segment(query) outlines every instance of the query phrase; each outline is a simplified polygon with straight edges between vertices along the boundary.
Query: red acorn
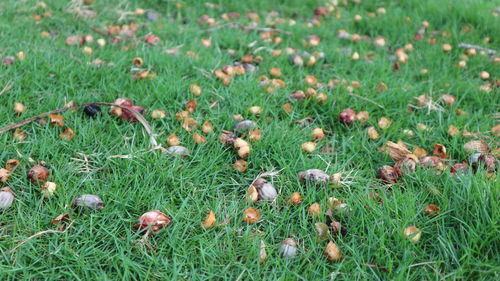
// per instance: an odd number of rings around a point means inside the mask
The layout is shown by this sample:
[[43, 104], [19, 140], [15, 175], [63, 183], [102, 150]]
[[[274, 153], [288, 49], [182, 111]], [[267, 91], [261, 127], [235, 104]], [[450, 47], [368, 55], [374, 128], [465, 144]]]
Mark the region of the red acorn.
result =
[[386, 165], [385, 165], [378, 169], [377, 173], [377, 177], [381, 179], [386, 183], [390, 184], [391, 183], [396, 183], [397, 181], [401, 176], [401, 174], [398, 168]]
[[134, 226], [136, 228], [139, 230], [149, 227], [150, 227], [150, 229], [156, 232], [167, 226], [171, 223], [171, 220], [163, 213], [158, 210], [152, 210], [142, 215]]
[[342, 122], [347, 125], [349, 125], [353, 123], [355, 121], [356, 117], [356, 112], [353, 110], [349, 108], [342, 111], [339, 116], [341, 122]]

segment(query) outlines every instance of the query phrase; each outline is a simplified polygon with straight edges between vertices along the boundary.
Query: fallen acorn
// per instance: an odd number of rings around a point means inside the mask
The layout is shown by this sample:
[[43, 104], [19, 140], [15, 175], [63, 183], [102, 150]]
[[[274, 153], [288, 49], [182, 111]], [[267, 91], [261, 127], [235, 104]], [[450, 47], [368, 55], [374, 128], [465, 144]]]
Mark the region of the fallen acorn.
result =
[[45, 182], [50, 174], [50, 171], [46, 168], [40, 165], [36, 165], [30, 169], [27, 175], [27, 179], [32, 182], [32, 183], [37, 185], [42, 183]]
[[327, 239], [330, 233], [327, 224], [319, 222], [318, 222], [314, 224], [315, 229], [319, 240], [322, 240]]
[[88, 105], [84, 107], [84, 110], [83, 110], [86, 115], [91, 117], [95, 117], [99, 114], [101, 113], [101, 108], [97, 105]]
[[238, 134], [241, 134], [248, 131], [253, 129], [256, 127], [256, 123], [250, 120], [244, 120], [240, 122], [239, 122], [233, 127], [233, 131]]
[[427, 216], [432, 217], [437, 216], [439, 214], [440, 210], [439, 206], [438, 206], [434, 204], [429, 204], [424, 208], [424, 212]]
[[465, 152], [469, 154], [476, 153], [484, 153], [489, 151], [489, 147], [484, 141], [480, 140], [472, 140], [464, 144], [463, 148]]
[[19, 160], [15, 159], [10, 159], [6, 162], [5, 169], [6, 169], [10, 172], [14, 170], [19, 164], [20, 163]]
[[292, 205], [296, 205], [300, 204], [302, 200], [301, 196], [299, 192], [295, 192], [289, 197], [288, 201], [289, 199], [289, 201]]
[[101, 210], [104, 208], [104, 203], [101, 198], [96, 195], [88, 194], [83, 194], [75, 199], [72, 204], [73, 209], [82, 208], [82, 209]]
[[306, 97], [305, 93], [301, 90], [296, 90], [298, 91], [295, 91], [289, 95], [290, 98], [298, 101], [303, 101]]
[[10, 173], [8, 169], [3, 168], [1, 169], [0, 170], [0, 182], [5, 183], [9, 180], [11, 176], [10, 177]]
[[339, 114], [339, 118], [341, 122], [347, 125], [351, 125], [356, 119], [356, 112], [353, 110], [349, 108], [348, 108], [344, 110]]
[[308, 214], [314, 217], [319, 217], [321, 214], [321, 207], [318, 203], [314, 202], [316, 203], [311, 204], [309, 208], [308, 209]]
[[15, 195], [13, 191], [10, 187], [5, 187], [1, 189], [0, 190], [0, 211], [8, 208], [12, 205], [15, 198]]
[[211, 228], [215, 225], [216, 219], [215, 215], [213, 211], [209, 210], [209, 211], [206, 215], [205, 220], [202, 221], [202, 228], [206, 230], [207, 229]]
[[396, 183], [401, 176], [399, 169], [388, 165], [385, 165], [383, 166], [377, 170], [377, 178], [381, 179], [382, 180], [387, 184]]
[[166, 153], [177, 156], [185, 157], [189, 156], [190, 152], [186, 147], [178, 145], [174, 145], [176, 146], [171, 146], [167, 148]]
[[52, 196], [54, 193], [57, 187], [57, 186], [55, 183], [46, 181], [41, 187], [41, 192], [46, 198]]
[[291, 258], [297, 255], [298, 253], [297, 244], [295, 240], [291, 238], [287, 238], [282, 242], [280, 247], [279, 248], [280, 257], [283, 258]]
[[245, 222], [249, 224], [253, 224], [259, 221], [260, 217], [260, 211], [253, 208], [254, 207], [249, 207], [244, 211], [243, 220]]
[[311, 134], [312, 138], [317, 140], [321, 140], [323, 139], [325, 135], [323, 129], [321, 128], [317, 128], [313, 129], [313, 130]]
[[321, 170], [317, 169], [310, 169], [298, 173], [298, 177], [300, 181], [300, 182], [304, 183], [308, 182], [315, 183], [325, 184], [329, 183], [329, 178], [328, 174]]
[[370, 139], [375, 140], [379, 138], [380, 136], [375, 127], [373, 126], [372, 126], [367, 129], [367, 134]]
[[223, 131], [223, 132], [219, 138], [219, 141], [223, 144], [228, 146], [230, 145], [231, 147], [238, 138], [233, 132], [229, 131]]
[[137, 223], [133, 226], [137, 229], [140, 230], [150, 227], [149, 229], [155, 231], [153, 232], [157, 232], [159, 231], [164, 227], [168, 226], [171, 222], [170, 218], [163, 213], [158, 210], [153, 210], [148, 212], [147, 212], [140, 216]]
[[417, 167], [419, 162], [418, 158], [414, 155], [412, 154], [408, 154], [407, 157], [396, 162], [397, 163], [393, 166], [399, 171], [400, 171], [401, 175], [408, 173], [412, 173], [415, 172], [416, 168]]
[[404, 235], [413, 243], [418, 243], [422, 235], [422, 233], [420, 229], [414, 226], [410, 226], [404, 229]]
[[153, 110], [151, 113], [151, 118], [156, 120], [157, 119], [162, 119], [166, 117], [166, 111], [162, 110]]
[[236, 148], [238, 156], [241, 158], [245, 158], [249, 155], [250, 151], [250, 146], [248, 142], [240, 138], [238, 138], [234, 141], [233, 145], [235, 149]]
[[258, 198], [259, 200], [270, 201], [274, 201], [278, 196], [278, 194], [274, 186], [264, 178], [260, 177], [260, 178], [256, 179], [252, 185], [255, 187], [258, 193]]
[[15, 103], [13, 109], [16, 114], [21, 115], [26, 109], [26, 107], [21, 103]]
[[329, 242], [326, 247], [324, 252], [328, 260], [332, 262], [337, 262], [341, 260], [342, 260], [343, 257], [338, 247], [333, 241], [329, 241]]
[[302, 150], [307, 153], [310, 153], [314, 152], [315, 149], [317, 144], [314, 142], [306, 142], [301, 145]]

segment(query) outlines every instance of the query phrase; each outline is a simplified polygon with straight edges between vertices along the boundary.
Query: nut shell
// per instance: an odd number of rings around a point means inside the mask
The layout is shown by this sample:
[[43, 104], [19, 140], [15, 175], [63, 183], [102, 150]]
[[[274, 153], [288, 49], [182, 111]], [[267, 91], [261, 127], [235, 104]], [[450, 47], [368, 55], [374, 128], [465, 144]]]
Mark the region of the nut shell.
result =
[[75, 199], [72, 204], [73, 209], [80, 208], [86, 208], [94, 210], [100, 210], [104, 208], [104, 203], [101, 198], [96, 195], [88, 194], [83, 194]]
[[42, 166], [39, 165], [32, 167], [29, 171], [26, 178], [34, 184], [40, 184], [46, 181], [49, 175], [50, 175], [50, 171], [46, 168]]

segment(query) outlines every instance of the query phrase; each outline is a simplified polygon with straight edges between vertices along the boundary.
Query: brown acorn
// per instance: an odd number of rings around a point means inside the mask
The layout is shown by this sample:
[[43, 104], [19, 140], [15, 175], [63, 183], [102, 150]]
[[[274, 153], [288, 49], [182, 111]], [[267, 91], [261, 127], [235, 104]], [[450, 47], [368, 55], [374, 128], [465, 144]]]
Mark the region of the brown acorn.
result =
[[5, 183], [9, 180], [10, 176], [9, 170], [3, 168], [1, 169], [0, 170], [0, 182]]
[[255, 209], [251, 207], [248, 207], [244, 212], [243, 221], [247, 222], [249, 224], [253, 224], [259, 221], [260, 217], [260, 211]]
[[302, 200], [301, 196], [299, 192], [295, 192], [289, 197], [288, 201], [289, 199], [289, 201], [292, 205], [296, 205], [300, 204]]
[[324, 252], [328, 260], [332, 262], [337, 262], [341, 260], [342, 260], [343, 257], [338, 247], [333, 241], [329, 241], [329, 242], [326, 247]]
[[37, 185], [41, 184], [46, 181], [49, 175], [50, 175], [50, 171], [46, 168], [42, 166], [38, 165], [33, 167], [29, 170], [29, 171], [27, 175], [27, 179], [32, 182], [32, 183]]
[[427, 216], [432, 217], [433, 217], [439, 214], [440, 210], [439, 206], [438, 206], [434, 204], [430, 204], [424, 208], [424, 211]]
[[386, 183], [390, 184], [392, 183], [396, 183], [397, 181], [401, 176], [401, 175], [400, 171], [396, 168], [391, 166], [385, 165], [378, 169], [377, 174], [377, 178], [381, 179]]
[[351, 125], [356, 119], [356, 112], [353, 110], [349, 108], [344, 110], [339, 114], [339, 118], [341, 122], [347, 125]]

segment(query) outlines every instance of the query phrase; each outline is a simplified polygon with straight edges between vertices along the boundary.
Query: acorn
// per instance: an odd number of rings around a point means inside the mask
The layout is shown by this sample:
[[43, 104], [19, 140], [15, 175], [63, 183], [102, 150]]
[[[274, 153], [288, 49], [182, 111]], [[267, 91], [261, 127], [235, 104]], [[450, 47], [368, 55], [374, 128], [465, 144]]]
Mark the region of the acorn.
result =
[[258, 195], [259, 200], [272, 201], [273, 201], [278, 197], [278, 193], [273, 185], [263, 178], [258, 178], [252, 185], [257, 189]]
[[83, 194], [75, 199], [72, 204], [73, 209], [82, 208], [87, 208], [93, 210], [102, 210], [104, 207], [104, 203], [101, 198], [95, 195], [89, 194]]
[[279, 249], [280, 257], [283, 258], [292, 258], [298, 254], [297, 244], [295, 240], [291, 238], [287, 238], [282, 242], [280, 247]]
[[316, 139], [317, 140], [321, 140], [323, 139], [325, 135], [323, 129], [321, 128], [317, 128], [313, 129], [313, 130], [311, 134], [312, 138]]
[[191, 93], [196, 96], [200, 96], [202, 92], [202, 90], [200, 86], [196, 84], [190, 84], [189, 88]]
[[367, 129], [367, 134], [370, 139], [375, 140], [379, 138], [380, 136], [375, 127], [373, 126], [372, 126]]
[[323, 171], [318, 169], [310, 169], [298, 173], [298, 177], [300, 181], [300, 182], [304, 183], [309, 182], [314, 183], [327, 184], [329, 181], [329, 175]]
[[306, 97], [305, 93], [301, 90], [296, 90], [298, 91], [295, 91], [291, 94], [288, 96], [292, 99], [299, 101], [303, 101]]
[[290, 61], [293, 65], [301, 67], [304, 66], [304, 61], [302, 57], [296, 54], [291, 54], [290, 57]]
[[249, 108], [249, 113], [253, 115], [260, 115], [262, 111], [262, 108], [259, 106], [253, 106]]
[[367, 111], [363, 111], [356, 114], [356, 120], [361, 122], [364, 123], [368, 121], [369, 119], [369, 113]]
[[36, 165], [30, 169], [27, 175], [27, 179], [30, 181], [34, 184], [38, 185], [46, 181], [49, 175], [50, 175], [50, 171], [46, 168], [42, 166], [38, 165]]
[[377, 178], [381, 179], [382, 180], [387, 184], [396, 183], [397, 181], [401, 176], [401, 175], [400, 171], [396, 168], [391, 166], [385, 165], [383, 166], [377, 170]]
[[193, 134], [193, 141], [197, 144], [201, 144], [206, 142], [206, 139], [198, 133], [194, 133], [196, 134]]
[[5, 169], [6, 169], [10, 172], [14, 170], [19, 164], [19, 160], [15, 159], [10, 159], [6, 162]]
[[209, 210], [209, 211], [206, 215], [205, 220], [202, 221], [202, 228], [206, 230], [207, 229], [211, 228], [215, 225], [216, 219], [215, 215], [213, 211]]
[[466, 143], [465, 143], [463, 147], [465, 152], [469, 154], [475, 153], [477, 152], [484, 153], [489, 151], [489, 147], [484, 141], [480, 140], [472, 140]]
[[326, 247], [324, 252], [328, 260], [332, 262], [337, 262], [341, 260], [342, 260], [343, 257], [338, 247], [333, 241], [329, 241], [329, 242]]
[[317, 233], [318, 238], [319, 240], [323, 240], [327, 238], [328, 237], [330, 233], [328, 227], [325, 223], [317, 222], [314, 226]]
[[3, 210], [8, 208], [12, 205], [15, 198], [15, 196], [13, 190], [9, 187], [5, 187], [1, 189], [0, 190], [0, 212]]
[[452, 46], [449, 44], [444, 44], [442, 45], [442, 49], [444, 52], [448, 52], [452, 50]]
[[288, 201], [293, 205], [297, 205], [300, 204], [302, 200], [301, 196], [299, 192], [295, 192], [289, 197]]
[[410, 226], [404, 229], [404, 234], [407, 238], [411, 240], [412, 243], [418, 243], [422, 235], [422, 233], [420, 229], [414, 226]]
[[26, 107], [21, 103], [15, 103], [14, 106], [14, 111], [16, 114], [21, 115], [26, 109]]
[[319, 217], [321, 214], [321, 207], [318, 203], [314, 202], [316, 203], [311, 204], [309, 208], [308, 209], [308, 214], [314, 217]]
[[435, 168], [439, 170], [443, 170], [446, 168], [444, 164], [439, 157], [435, 156], [424, 156], [420, 161], [420, 166], [422, 167], [426, 167]]
[[489, 73], [485, 71], [481, 71], [479, 76], [481, 76], [479, 77], [483, 80], [486, 80], [490, 78], [490, 74]]
[[261, 139], [262, 135], [262, 133], [260, 129], [253, 129], [255, 130], [250, 130], [248, 133], [248, 137], [250, 141], [259, 141]]
[[248, 162], [240, 159], [241, 160], [238, 160], [234, 163], [232, 165], [233, 168], [239, 172], [245, 172], [247, 170], [248, 166]]
[[102, 112], [100, 106], [96, 105], [87, 105], [89, 106], [85, 106], [83, 111], [86, 115], [91, 117], [95, 117]]
[[393, 122], [389, 119], [385, 117], [383, 117], [379, 119], [378, 124], [378, 125], [380, 129], [385, 130], [390, 127], [390, 126], [392, 123]]
[[303, 151], [307, 153], [311, 153], [314, 152], [314, 151], [316, 147], [316, 143], [314, 142], [306, 142], [301, 145]]
[[133, 226], [137, 229], [140, 230], [150, 227], [150, 229], [156, 232], [160, 231], [162, 228], [168, 226], [171, 222], [170, 218], [163, 213], [158, 210], [152, 210], [140, 216], [137, 223]]
[[202, 126], [202, 132], [205, 134], [209, 134], [212, 130], [212, 124], [208, 121], [206, 121]]
[[429, 204], [424, 208], [424, 212], [427, 216], [432, 217], [437, 216], [439, 214], [440, 210], [439, 206], [438, 206], [434, 204]]
[[189, 156], [190, 152], [186, 147], [178, 145], [174, 146], [172, 146], [168, 147], [166, 153], [177, 156], [185, 157]]
[[250, 151], [250, 146], [248, 142], [240, 138], [238, 138], [234, 141], [233, 146], [236, 148], [238, 156], [241, 158], [245, 158], [249, 155]]
[[166, 117], [166, 111], [162, 110], [153, 110], [151, 113], [151, 118], [156, 120], [157, 119], [162, 119]]
[[260, 211], [255, 209], [251, 207], [248, 207], [244, 212], [243, 221], [249, 224], [253, 224], [259, 221], [260, 217]]
[[41, 188], [41, 192], [46, 198], [52, 196], [54, 193], [57, 187], [57, 186], [55, 183], [46, 181], [48, 182], [46, 182], [44, 183]]
[[353, 110], [349, 108], [344, 110], [339, 114], [339, 118], [341, 122], [347, 125], [350, 125], [355, 121], [356, 117], [356, 112]]
[[223, 131], [223, 132], [219, 138], [219, 140], [222, 144], [226, 145], [231, 146], [233, 145], [236, 139], [238, 139], [238, 138], [233, 132], [229, 131]]
[[456, 97], [452, 95], [448, 94], [445, 94], [441, 96], [441, 98], [446, 105], [451, 107], [456, 101]]

